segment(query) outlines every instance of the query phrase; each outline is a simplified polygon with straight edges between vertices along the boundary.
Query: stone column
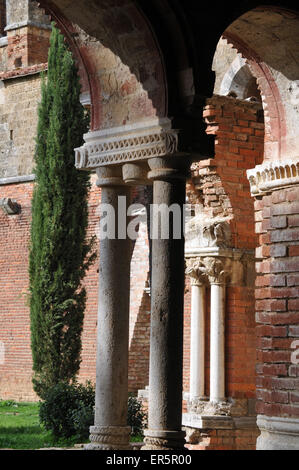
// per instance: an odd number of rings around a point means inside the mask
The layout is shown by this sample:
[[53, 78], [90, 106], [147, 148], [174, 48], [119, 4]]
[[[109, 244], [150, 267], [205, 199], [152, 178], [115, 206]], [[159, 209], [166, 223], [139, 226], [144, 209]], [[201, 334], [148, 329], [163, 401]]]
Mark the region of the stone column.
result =
[[[101, 200], [102, 208], [106, 203], [107, 214], [101, 214], [111, 229], [115, 228], [115, 238], [100, 239], [99, 295], [98, 322], [96, 379], [95, 423], [90, 429], [90, 437], [91, 443], [86, 446], [87, 449], [112, 450], [124, 450], [129, 448], [130, 427], [127, 426], [128, 372], [129, 305], [130, 279], [130, 241], [127, 237], [125, 228], [120, 226], [118, 215], [119, 196], [125, 196], [121, 199], [122, 209], [121, 216], [126, 227], [126, 203], [129, 205], [130, 189], [123, 184], [121, 168], [110, 166], [97, 169], [98, 180], [97, 184], [101, 187]], [[115, 212], [115, 227], [114, 220], [113, 208]]]
[[190, 404], [194, 400], [203, 399], [205, 395], [205, 303], [206, 287], [205, 285], [206, 279], [203, 273], [204, 268], [199, 258], [186, 258], [186, 274], [190, 276], [191, 280], [191, 320], [190, 359], [190, 377], [189, 398]]
[[211, 301], [210, 324], [210, 402], [217, 403], [224, 401], [225, 397], [225, 284], [211, 283]]
[[175, 212], [174, 218], [179, 226], [170, 222], [169, 238], [163, 238], [162, 229], [158, 230], [159, 218], [157, 213], [153, 213], [152, 228], [152, 251], [151, 329], [150, 348], [149, 395], [149, 407], [148, 428], [145, 432], [145, 443], [144, 450], [156, 449], [163, 450], [183, 448], [185, 442], [184, 438], [185, 434], [181, 429], [182, 411], [182, 373], [183, 351], [183, 313], [184, 291], [184, 237], [182, 233], [177, 239], [172, 232], [173, 226], [183, 229], [183, 213], [182, 209], [185, 202], [185, 181], [189, 173], [190, 159], [185, 155], [160, 158], [153, 158], [149, 160], [150, 171], [147, 178], [154, 180], [153, 195], [154, 206], [164, 204], [165, 211], [161, 218], [162, 222], [169, 221], [167, 210], [172, 208]]
[[200, 399], [204, 398], [205, 392], [205, 312], [205, 285], [196, 279], [192, 279], [191, 284], [191, 331], [190, 354], [190, 394], [189, 398], [191, 402], [194, 399]]
[[207, 271], [211, 288], [210, 313], [210, 402], [216, 404], [225, 400], [225, 293], [226, 285], [225, 287], [227, 272], [225, 269], [225, 261], [218, 259], [210, 258], [212, 259], [206, 258], [207, 267]]

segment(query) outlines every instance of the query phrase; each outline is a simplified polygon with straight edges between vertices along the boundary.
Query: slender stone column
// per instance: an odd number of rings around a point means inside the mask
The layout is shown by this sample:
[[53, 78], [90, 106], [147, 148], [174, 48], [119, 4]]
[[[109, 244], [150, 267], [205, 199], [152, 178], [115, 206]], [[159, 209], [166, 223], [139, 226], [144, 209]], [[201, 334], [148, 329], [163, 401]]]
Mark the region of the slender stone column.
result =
[[[96, 379], [95, 423], [90, 429], [90, 437], [91, 443], [86, 446], [87, 449], [112, 450], [123, 450], [129, 448], [129, 439], [130, 429], [127, 425], [128, 375], [129, 304], [130, 280], [130, 241], [126, 235], [126, 205], [129, 204], [130, 188], [124, 186], [121, 174], [121, 168], [109, 166], [96, 169], [99, 179], [97, 183], [101, 188], [102, 222], [107, 224], [106, 229], [115, 230], [115, 238], [109, 238], [114, 234], [110, 232], [109, 237], [100, 240], [99, 295]], [[122, 226], [118, 217], [118, 204], [122, 204], [120, 215], [123, 220]], [[120, 202], [119, 196], [123, 196]]]
[[210, 329], [210, 402], [217, 403], [224, 401], [225, 397], [225, 284], [221, 283], [211, 282], [211, 296]]
[[205, 393], [205, 313], [205, 285], [198, 280], [193, 278], [191, 281], [191, 331], [190, 354], [190, 393], [189, 397], [190, 401], [204, 397]]
[[[190, 164], [190, 160], [186, 155], [160, 158], [153, 158], [149, 160], [150, 171], [147, 178], [154, 180], [153, 195], [154, 207], [164, 204], [164, 210], [160, 222], [165, 222], [172, 218], [166, 212], [170, 209], [174, 210], [173, 219], [170, 224], [169, 237], [163, 238], [163, 231], [159, 223], [159, 216], [154, 211], [152, 219], [152, 269], [151, 312], [150, 363], [149, 382], [149, 407], [148, 428], [145, 433], [145, 443], [144, 450], [156, 449], [162, 450], [183, 448], [185, 442], [184, 438], [185, 434], [181, 429], [182, 409], [182, 373], [183, 351], [183, 312], [184, 290], [184, 238], [183, 233], [178, 237], [178, 228], [183, 229], [183, 213], [182, 209], [185, 202], [185, 182]], [[173, 228], [177, 229], [175, 234], [173, 234]]]

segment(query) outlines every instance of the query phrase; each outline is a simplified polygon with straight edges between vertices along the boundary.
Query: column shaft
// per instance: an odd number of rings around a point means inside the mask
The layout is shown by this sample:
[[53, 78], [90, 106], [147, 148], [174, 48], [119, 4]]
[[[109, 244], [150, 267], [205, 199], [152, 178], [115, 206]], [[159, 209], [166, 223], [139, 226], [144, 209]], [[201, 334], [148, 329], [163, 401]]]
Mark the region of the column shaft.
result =
[[[127, 424], [128, 376], [128, 354], [129, 320], [130, 265], [131, 243], [128, 238], [118, 238], [118, 196], [125, 196], [128, 205], [130, 189], [124, 186], [103, 186], [101, 194], [101, 204], [108, 204], [115, 210], [115, 239], [107, 238], [100, 240], [99, 293], [97, 354], [96, 377], [95, 424], [91, 429], [91, 443], [88, 448], [105, 449], [123, 449], [128, 448], [130, 429]], [[122, 214], [124, 219], [126, 223], [126, 214]]]
[[191, 332], [190, 355], [190, 401], [194, 399], [204, 397], [205, 393], [205, 313], [205, 286], [201, 284], [195, 283], [191, 286]]
[[214, 403], [220, 402], [225, 399], [225, 318], [225, 284], [217, 284], [211, 283], [211, 304], [210, 339], [210, 401]]
[[[150, 166], [153, 171], [149, 174], [154, 180], [153, 195], [153, 201], [156, 208], [163, 203], [169, 210], [174, 203], [179, 211], [172, 217], [167, 217], [170, 221], [169, 237], [164, 239], [159, 231], [155, 231], [160, 218], [154, 216], [152, 222], [152, 234], [159, 233], [158, 237], [152, 239], [152, 275], [150, 359], [149, 398], [149, 408], [148, 429], [145, 433], [145, 449], [158, 449], [162, 450], [180, 448], [184, 446], [184, 434], [181, 430], [182, 408], [182, 374], [183, 352], [183, 314], [184, 292], [184, 247], [183, 224], [183, 205], [185, 201], [185, 175], [174, 169], [165, 169], [158, 168], [163, 159], [151, 159]], [[181, 229], [180, 239], [173, 236], [173, 226], [175, 218]], [[162, 215], [161, 222], [165, 222], [167, 218]]]

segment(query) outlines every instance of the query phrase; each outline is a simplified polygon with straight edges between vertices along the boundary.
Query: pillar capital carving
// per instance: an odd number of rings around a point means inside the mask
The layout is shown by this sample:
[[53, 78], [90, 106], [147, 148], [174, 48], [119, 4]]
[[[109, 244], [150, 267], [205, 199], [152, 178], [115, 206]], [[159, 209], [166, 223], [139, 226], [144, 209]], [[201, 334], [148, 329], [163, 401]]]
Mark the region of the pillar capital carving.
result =
[[[185, 274], [191, 277], [195, 278], [198, 273], [198, 269], [202, 273], [201, 282], [206, 282], [210, 283], [212, 277], [217, 277], [217, 268], [220, 272], [220, 280], [225, 282], [227, 285], [250, 286], [254, 285], [255, 275], [255, 256], [253, 250], [243, 250], [230, 248], [208, 247], [202, 247], [188, 248], [185, 249], [186, 269]], [[218, 260], [219, 261], [214, 263], [213, 260]], [[221, 274], [223, 268], [225, 272]], [[221, 270], [221, 262], [223, 266]]]
[[190, 277], [191, 281], [191, 285], [197, 285], [199, 286], [207, 284], [208, 280], [208, 278], [205, 271], [205, 267], [203, 263], [200, 258], [188, 258], [187, 257], [186, 262], [185, 274]]
[[193, 282], [197, 282], [200, 284], [204, 284], [208, 282], [211, 284], [226, 284], [230, 278], [232, 267], [232, 262], [230, 258], [224, 258], [216, 256], [204, 256], [206, 257], [187, 258], [186, 263], [186, 268], [185, 273], [190, 276]]
[[206, 273], [209, 279], [210, 284], [226, 284], [229, 279], [231, 271], [231, 258], [223, 258], [205, 257], [204, 262], [206, 269]]

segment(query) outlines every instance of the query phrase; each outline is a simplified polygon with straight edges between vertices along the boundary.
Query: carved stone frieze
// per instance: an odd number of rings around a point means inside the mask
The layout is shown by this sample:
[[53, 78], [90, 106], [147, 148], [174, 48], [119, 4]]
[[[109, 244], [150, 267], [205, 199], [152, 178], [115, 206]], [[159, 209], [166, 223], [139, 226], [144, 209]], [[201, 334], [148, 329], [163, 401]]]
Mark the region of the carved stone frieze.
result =
[[178, 144], [178, 131], [171, 128], [171, 121], [167, 118], [159, 120], [145, 121], [131, 125], [91, 132], [85, 135], [85, 144], [81, 147], [75, 149], [75, 164], [76, 168], [89, 170], [95, 168], [112, 164], [118, 164], [146, 160], [150, 158], [173, 154], [177, 152]]
[[222, 218], [207, 219], [201, 214], [192, 218], [187, 222], [186, 229], [186, 245], [188, 248], [195, 247], [212, 247], [227, 248], [231, 247], [231, 233], [230, 226], [227, 220]]

